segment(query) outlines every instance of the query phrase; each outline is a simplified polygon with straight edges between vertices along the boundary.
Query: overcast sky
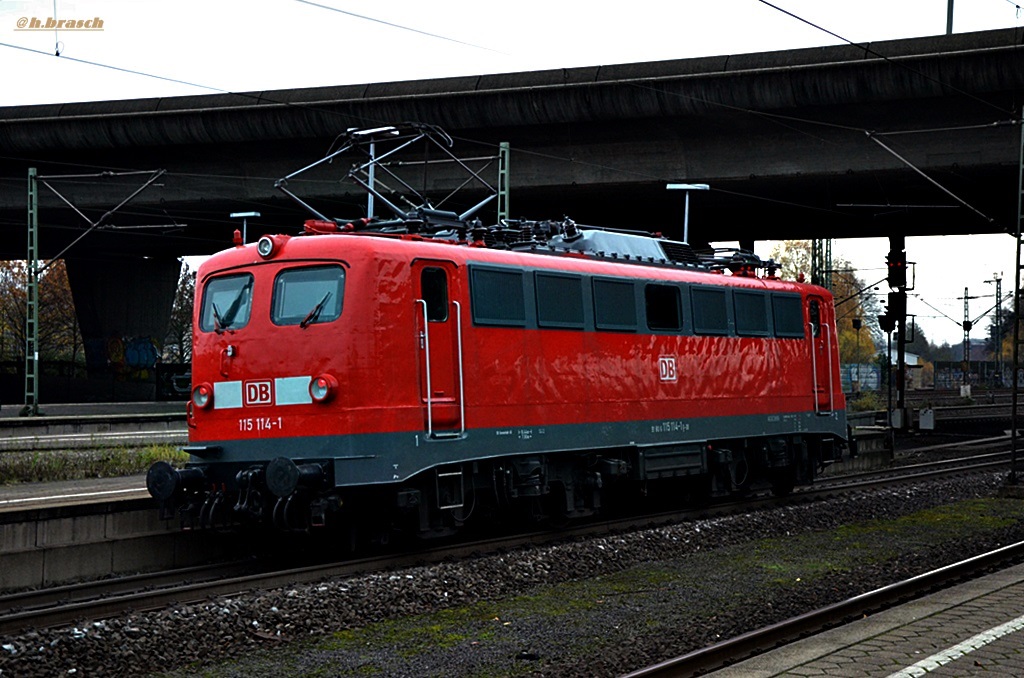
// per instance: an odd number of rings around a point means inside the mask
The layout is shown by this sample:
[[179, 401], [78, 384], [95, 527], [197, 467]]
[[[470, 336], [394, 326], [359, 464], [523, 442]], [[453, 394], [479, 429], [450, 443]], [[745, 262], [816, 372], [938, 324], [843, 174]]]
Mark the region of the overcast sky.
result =
[[[777, 50], [837, 44], [842, 40], [758, 0], [633, 0], [624, 6], [572, 0], [517, 0], [513, 2], [486, 2], [479, 0], [359, 0], [181, 0], [171, 3], [148, 0], [0, 0], [0, 106], [278, 89], [622, 63]], [[963, 284], [974, 294], [992, 294], [983, 281], [1000, 272], [1013, 282], [1013, 239], [993, 237], [908, 239], [908, 258], [918, 261], [918, 290], [933, 309], [912, 297], [910, 306], [931, 339], [956, 343], [963, 333], [949, 317], [963, 319]], [[772, 4], [854, 43], [941, 34], [946, 31], [947, 0], [858, 0], [778, 0]], [[1020, 9], [1011, 0], [956, 0], [954, 32], [1021, 26]], [[848, 257], [857, 267], [876, 267], [879, 278], [888, 244], [884, 241], [836, 242], [834, 254]], [[81, 29], [46, 29], [50, 19], [80, 21]], [[995, 300], [972, 300], [979, 315]], [[950, 265], [954, 261], [975, 261], [971, 267]]]

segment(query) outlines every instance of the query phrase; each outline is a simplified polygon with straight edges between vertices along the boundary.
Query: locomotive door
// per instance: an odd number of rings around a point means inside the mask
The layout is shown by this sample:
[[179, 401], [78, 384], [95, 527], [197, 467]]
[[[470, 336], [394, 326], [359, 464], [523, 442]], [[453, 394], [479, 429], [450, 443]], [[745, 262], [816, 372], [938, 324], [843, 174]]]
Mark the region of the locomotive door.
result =
[[827, 414], [833, 412], [833, 375], [830, 346], [832, 342], [832, 329], [826, 316], [827, 307], [822, 297], [808, 296], [807, 303], [808, 330], [810, 334], [811, 348], [812, 386], [816, 414]]
[[452, 262], [423, 260], [416, 260], [412, 269], [416, 288], [415, 306], [418, 359], [421, 403], [423, 407], [425, 431], [430, 438], [459, 437], [465, 430], [464, 419], [461, 321], [462, 311], [461, 304], [457, 301], [458, 283], [457, 268]]

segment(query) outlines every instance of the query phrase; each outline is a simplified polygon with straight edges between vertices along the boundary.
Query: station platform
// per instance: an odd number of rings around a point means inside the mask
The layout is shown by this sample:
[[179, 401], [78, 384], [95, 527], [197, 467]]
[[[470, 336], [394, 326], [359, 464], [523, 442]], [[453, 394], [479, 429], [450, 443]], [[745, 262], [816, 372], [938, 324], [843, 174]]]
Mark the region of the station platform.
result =
[[33, 510], [117, 501], [124, 501], [150, 498], [146, 485], [146, 474], [108, 478], [95, 478], [78, 480], [13, 484], [0, 487], [0, 514]]
[[99, 417], [107, 415], [139, 415], [150, 414], [179, 415], [184, 418], [187, 405], [186, 401], [145, 401], [139, 402], [75, 403], [43, 403], [39, 405], [39, 414], [35, 417], [26, 417], [20, 416], [24, 406], [15, 404], [0, 404], [0, 419], [30, 421], [34, 419], [44, 419], [52, 417]]
[[958, 585], [905, 604], [812, 636], [707, 675], [717, 678], [763, 678], [779, 676], [817, 676], [910, 678], [916, 676], [955, 676], [1024, 677], [1024, 565], [1018, 565], [973, 581]]

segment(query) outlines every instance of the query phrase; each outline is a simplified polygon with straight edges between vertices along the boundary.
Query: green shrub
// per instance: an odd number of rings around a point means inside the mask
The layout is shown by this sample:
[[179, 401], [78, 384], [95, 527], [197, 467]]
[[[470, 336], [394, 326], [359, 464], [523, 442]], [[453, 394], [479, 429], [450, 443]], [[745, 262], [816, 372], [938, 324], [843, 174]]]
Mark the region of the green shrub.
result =
[[22, 482], [44, 482], [109, 477], [122, 477], [144, 473], [154, 461], [163, 460], [180, 467], [188, 460], [188, 454], [173, 445], [150, 445], [143, 447], [121, 447], [105, 449], [66, 450], [0, 453], [0, 484], [10, 484]]

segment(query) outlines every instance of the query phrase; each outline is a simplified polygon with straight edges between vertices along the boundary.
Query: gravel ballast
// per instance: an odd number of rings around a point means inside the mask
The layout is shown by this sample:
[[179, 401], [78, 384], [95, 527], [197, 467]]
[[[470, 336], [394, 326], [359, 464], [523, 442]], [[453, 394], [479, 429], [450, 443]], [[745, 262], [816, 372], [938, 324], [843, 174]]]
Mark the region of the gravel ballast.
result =
[[587, 676], [620, 674], [896, 581], [1007, 543], [1024, 540], [1024, 511], [1019, 500], [995, 498], [1004, 477], [993, 474], [939, 481], [718, 518], [387, 573], [254, 593], [195, 605], [5, 638], [0, 649], [0, 676], [129, 675], [168, 672], [172, 675], [249, 676], [315, 675], [458, 676], [522, 675]]

